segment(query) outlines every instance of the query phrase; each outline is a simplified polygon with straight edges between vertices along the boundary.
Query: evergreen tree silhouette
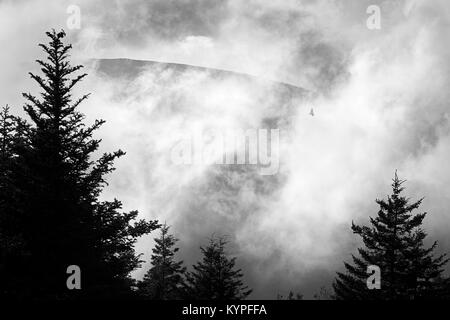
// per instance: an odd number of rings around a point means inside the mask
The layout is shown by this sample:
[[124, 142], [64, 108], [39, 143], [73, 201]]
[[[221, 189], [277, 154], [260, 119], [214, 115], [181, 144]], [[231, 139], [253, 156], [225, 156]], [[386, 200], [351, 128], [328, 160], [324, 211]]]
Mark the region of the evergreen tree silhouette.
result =
[[[140, 265], [140, 259], [133, 248], [137, 238], [159, 227], [157, 221], [136, 220], [137, 211], [121, 212], [122, 203], [116, 199], [112, 201], [100, 201], [99, 197], [106, 184], [105, 175], [112, 172], [114, 160], [124, 155], [122, 150], [104, 154], [95, 161], [92, 156], [99, 148], [100, 140], [92, 138], [93, 134], [105, 121], [97, 119], [90, 127], [84, 124], [84, 115], [78, 111], [78, 107], [89, 95], [73, 100], [71, 93], [73, 89], [87, 74], [76, 75], [82, 66], [71, 66], [68, 60], [71, 46], [63, 43], [64, 31], [46, 32], [50, 43], [38, 45], [46, 52], [46, 60], [38, 60], [43, 76], [30, 73], [31, 78], [37, 82], [41, 90], [40, 99], [28, 93], [23, 94], [27, 101], [23, 108], [32, 121], [28, 131], [29, 142], [20, 154], [24, 175], [19, 188], [25, 192], [23, 231], [25, 241], [31, 254], [26, 275], [29, 282], [29, 296], [43, 298], [94, 298], [128, 296], [134, 283], [129, 273]], [[67, 290], [67, 267], [75, 264], [81, 268], [81, 290]]]
[[11, 115], [7, 105], [0, 110], [0, 297], [5, 298], [12, 296], [17, 296], [20, 290], [16, 289], [22, 287], [27, 283], [22, 277], [28, 254], [23, 237], [23, 231], [21, 228], [21, 217], [23, 214], [23, 204], [22, 194], [17, 187], [19, 167], [18, 156], [19, 147], [24, 144], [26, 139], [24, 134], [26, 126], [23, 120]]
[[193, 267], [193, 272], [187, 273], [186, 282], [186, 289], [187, 297], [191, 299], [204, 300], [239, 300], [244, 299], [253, 291], [244, 285], [242, 279], [243, 275], [241, 269], [236, 269], [235, 266], [236, 257], [229, 258], [225, 252], [225, 248], [227, 241], [223, 238], [211, 238], [208, 246], [199, 248], [203, 255], [202, 261], [197, 262]]
[[154, 239], [156, 243], [154, 248], [152, 250], [151, 262], [152, 266], [145, 275], [143, 279], [139, 284], [139, 291], [142, 296], [149, 299], [158, 300], [172, 300], [181, 298], [184, 281], [183, 277], [185, 273], [186, 269], [183, 265], [183, 261], [175, 261], [175, 255], [179, 249], [175, 247], [176, 243], [179, 240], [169, 233], [169, 226], [164, 224], [161, 229], [160, 237]]
[[[426, 213], [413, 213], [414, 210], [418, 209], [423, 199], [410, 203], [409, 199], [401, 195], [404, 189], [401, 185], [405, 182], [399, 179], [396, 171], [392, 186], [392, 195], [385, 200], [375, 200], [380, 208], [376, 218], [370, 218], [371, 227], [356, 225], [352, 223], [353, 232], [361, 236], [365, 247], [358, 249], [360, 257], [353, 256], [353, 264], [345, 263], [346, 273], [337, 273], [337, 277], [333, 285], [336, 299], [350, 299], [354, 300], [377, 299], [391, 300], [440, 298], [448, 294], [447, 290], [449, 280], [442, 277], [443, 267], [448, 261], [445, 255], [434, 256], [437, 242], [427, 249], [424, 245], [424, 240], [427, 235], [421, 226]], [[366, 269], [370, 265], [377, 265], [381, 271], [381, 288], [369, 290], [366, 282], [369, 276]]]
[[2, 256], [0, 262], [3, 267], [5, 260], [5, 256], [14, 246], [14, 242], [13, 240], [17, 233], [13, 232], [11, 229], [14, 225], [11, 220], [18, 214], [13, 213], [16, 207], [13, 204], [14, 195], [13, 194], [14, 185], [13, 178], [13, 169], [15, 156], [14, 147], [15, 144], [14, 137], [16, 129], [14, 117], [10, 114], [8, 105], [0, 110], [0, 240], [0, 248]]

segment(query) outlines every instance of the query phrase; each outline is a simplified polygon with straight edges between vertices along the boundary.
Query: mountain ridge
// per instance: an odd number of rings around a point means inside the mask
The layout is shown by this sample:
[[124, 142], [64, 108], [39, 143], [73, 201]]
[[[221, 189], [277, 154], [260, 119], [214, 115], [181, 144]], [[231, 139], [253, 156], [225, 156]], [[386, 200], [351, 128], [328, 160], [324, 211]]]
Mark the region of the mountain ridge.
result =
[[[190, 70], [209, 72], [213, 74], [218, 74], [234, 76], [236, 77], [249, 79], [257, 79], [265, 82], [270, 83], [288, 88], [293, 91], [301, 91], [305, 93], [309, 91], [301, 87], [288, 83], [257, 76], [255, 75], [230, 70], [206, 67], [181, 63], [157, 61], [155, 60], [148, 60], [124, 58], [94, 58], [89, 60], [100, 73], [104, 73], [114, 77], [129, 77], [131, 74], [134, 78], [137, 73], [144, 71], [147, 68], [151, 66], [170, 67], [175, 69], [179, 72]], [[127, 70], [130, 72], [123, 72]]]

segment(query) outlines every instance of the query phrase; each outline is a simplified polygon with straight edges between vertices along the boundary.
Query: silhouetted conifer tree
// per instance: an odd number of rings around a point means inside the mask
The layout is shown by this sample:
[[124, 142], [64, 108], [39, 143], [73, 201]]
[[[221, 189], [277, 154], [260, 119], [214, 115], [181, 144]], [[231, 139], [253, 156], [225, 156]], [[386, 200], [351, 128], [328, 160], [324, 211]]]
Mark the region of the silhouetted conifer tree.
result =
[[[429, 249], [424, 246], [425, 233], [421, 226], [426, 213], [412, 213], [422, 204], [422, 199], [411, 204], [409, 199], [401, 195], [404, 181], [399, 180], [396, 172], [392, 185], [393, 194], [385, 200], [375, 200], [380, 207], [377, 217], [370, 219], [371, 227], [356, 225], [352, 223], [353, 232], [361, 236], [365, 247], [358, 249], [360, 257], [353, 256], [353, 264], [345, 263], [346, 273], [339, 273], [333, 287], [337, 299], [351, 299], [355, 300], [370, 299], [426, 299], [442, 297], [447, 294], [448, 280], [442, 278], [443, 267], [448, 261], [444, 254], [434, 257], [433, 253], [437, 245], [436, 241]], [[377, 265], [381, 271], [381, 288], [369, 290], [367, 284], [368, 275], [367, 270], [368, 265]]]
[[19, 148], [25, 141], [24, 130], [26, 126], [23, 121], [18, 118], [11, 115], [7, 106], [0, 110], [0, 294], [3, 298], [11, 296], [17, 296], [18, 288], [23, 287], [27, 283], [22, 277], [24, 270], [24, 266], [26, 263], [27, 253], [23, 237], [21, 226], [21, 218], [23, 211], [21, 192], [17, 187], [18, 171], [18, 156], [17, 152]]
[[205, 300], [237, 300], [244, 299], [253, 291], [244, 285], [242, 279], [243, 275], [241, 269], [236, 269], [235, 264], [236, 258], [229, 258], [225, 252], [226, 240], [222, 238], [211, 238], [208, 246], [200, 248], [203, 255], [202, 261], [193, 266], [193, 272], [188, 272], [186, 278], [187, 284], [186, 288], [187, 296], [192, 299]]
[[15, 155], [14, 146], [15, 144], [14, 137], [16, 129], [14, 117], [9, 112], [9, 107], [7, 106], [0, 109], [0, 241], [0, 248], [2, 255], [1, 266], [5, 260], [3, 256], [6, 252], [11, 250], [14, 244], [10, 243], [16, 234], [10, 230], [13, 226], [11, 219], [13, 219], [15, 215], [12, 211], [16, 208], [13, 204], [14, 195], [13, 170]]
[[[114, 170], [113, 161], [124, 154], [121, 150], [111, 153], [105, 153], [98, 160], [93, 160], [93, 153], [98, 150], [100, 141], [92, 138], [93, 134], [105, 121], [97, 119], [91, 127], [84, 124], [84, 115], [78, 111], [78, 107], [88, 96], [87, 94], [74, 101], [71, 94], [73, 87], [84, 78], [87, 74], [75, 75], [83, 66], [71, 66], [68, 60], [71, 46], [63, 43], [64, 31], [58, 32], [53, 31], [46, 33], [50, 40], [48, 44], [39, 44], [47, 55], [46, 60], [37, 60], [42, 72], [42, 76], [30, 73], [31, 78], [37, 82], [41, 90], [40, 98], [27, 94], [23, 94], [27, 101], [24, 108], [31, 120], [31, 126], [28, 131], [30, 141], [20, 154], [24, 177], [20, 187], [26, 193], [26, 201], [24, 205], [24, 239], [31, 253], [28, 269], [30, 295], [41, 298], [94, 297], [116, 297], [130, 294], [133, 283], [130, 272], [139, 266], [140, 261], [133, 248], [137, 238], [152, 231], [158, 227], [157, 221], [136, 221], [137, 211], [126, 213], [121, 211], [121, 202], [117, 200], [111, 201], [100, 201], [99, 197], [106, 183], [105, 175]], [[81, 270], [81, 290], [68, 290], [66, 284], [68, 265], [78, 265]]]
[[186, 269], [183, 265], [183, 261], [176, 261], [175, 256], [179, 249], [175, 246], [178, 239], [169, 233], [169, 227], [165, 223], [161, 229], [160, 237], [154, 239], [156, 243], [154, 248], [152, 250], [153, 253], [151, 257], [151, 267], [145, 275], [143, 280], [139, 284], [139, 292], [143, 297], [156, 300], [173, 300], [181, 298], [184, 281], [183, 277]]

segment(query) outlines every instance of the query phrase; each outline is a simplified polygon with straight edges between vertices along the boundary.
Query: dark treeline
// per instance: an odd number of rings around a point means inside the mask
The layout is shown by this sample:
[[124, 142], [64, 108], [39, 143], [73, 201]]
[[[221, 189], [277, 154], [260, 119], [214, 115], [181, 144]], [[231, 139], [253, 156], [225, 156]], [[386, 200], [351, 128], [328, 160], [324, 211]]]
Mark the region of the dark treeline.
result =
[[[122, 212], [120, 200], [100, 201], [99, 197], [106, 184], [105, 176], [114, 170], [114, 160], [124, 155], [123, 151], [119, 150], [94, 159], [93, 154], [99, 149], [100, 141], [92, 137], [105, 121], [99, 119], [89, 126], [84, 124], [84, 115], [78, 111], [78, 107], [89, 95], [74, 100], [71, 94], [72, 90], [87, 74], [79, 73], [83, 66], [71, 66], [68, 60], [71, 46], [62, 43], [66, 33], [53, 31], [47, 33], [49, 44], [39, 44], [46, 54], [46, 60], [38, 60], [42, 75], [30, 74], [31, 78], [38, 84], [41, 92], [39, 98], [24, 92], [27, 120], [11, 115], [8, 106], [0, 111], [0, 292], [1, 298], [27, 299], [91, 299], [124, 298], [177, 299], [181, 298], [204, 299], [237, 299], [246, 297], [250, 293], [241, 283], [242, 272], [234, 267], [235, 260], [226, 256], [224, 249], [225, 243], [220, 239], [213, 239], [206, 248], [201, 249], [206, 258], [194, 266], [193, 273], [187, 273], [181, 262], [174, 261], [176, 239], [167, 233], [169, 229], [165, 224], [161, 230], [161, 238], [157, 238], [152, 258], [152, 266], [143, 280], [137, 284], [129, 274], [141, 265], [140, 255], [135, 252], [134, 245], [138, 238], [161, 227], [157, 221], [137, 220], [138, 211]], [[211, 282], [212, 286], [206, 286], [204, 282]]]
[[[245, 299], [252, 291], [243, 282], [243, 271], [236, 267], [236, 258], [229, 256], [226, 249], [227, 241], [221, 237], [212, 237], [208, 243], [200, 248], [202, 258], [188, 270], [178, 258], [177, 238], [171, 233], [168, 224], [160, 225], [158, 221], [137, 220], [138, 211], [124, 212], [120, 200], [102, 201], [98, 199], [106, 185], [106, 176], [114, 170], [114, 161], [126, 154], [120, 150], [105, 154], [95, 159], [93, 155], [99, 148], [101, 141], [92, 137], [105, 121], [99, 119], [91, 125], [84, 124], [84, 116], [77, 108], [89, 95], [74, 99], [71, 94], [73, 89], [87, 74], [81, 73], [82, 66], [71, 66], [69, 62], [70, 45], [63, 44], [65, 32], [47, 32], [49, 43], [40, 45], [46, 55], [46, 60], [37, 60], [42, 75], [30, 74], [31, 78], [37, 83], [41, 92], [39, 97], [24, 93], [26, 119], [11, 115], [8, 105], [0, 110], [0, 297], [16, 299], [141, 299], [164, 300], [188, 299], [205, 300], [232, 300]], [[421, 225], [427, 213], [415, 213], [423, 200], [412, 202], [403, 196], [403, 182], [395, 175], [392, 186], [394, 192], [385, 200], [376, 200], [380, 208], [376, 217], [370, 219], [370, 226], [359, 226], [352, 223], [352, 231], [362, 238], [363, 245], [353, 257], [353, 263], [345, 263], [345, 272], [338, 272], [331, 293], [324, 287], [315, 295], [315, 299], [363, 300], [370, 299], [434, 299], [449, 298], [450, 280], [442, 275], [448, 260], [445, 255], [435, 255], [436, 243], [427, 248], [423, 242], [427, 236]], [[149, 234], [159, 229], [151, 255], [150, 266], [142, 280], [136, 281], [130, 274], [142, 265], [141, 255], [135, 252], [134, 246], [139, 237]], [[278, 294], [278, 299], [303, 300], [303, 294], [290, 292], [286, 297]], [[373, 277], [369, 270], [378, 270], [380, 278]]]
[[206, 247], [200, 247], [202, 255], [202, 260], [196, 263], [192, 268], [192, 272], [187, 272], [182, 261], [177, 261], [175, 256], [178, 250], [176, 246], [177, 239], [169, 233], [169, 227], [165, 224], [161, 229], [161, 235], [155, 239], [156, 244], [152, 252], [150, 268], [138, 285], [138, 293], [141, 298], [156, 300], [174, 300], [179, 299], [202, 300], [238, 300], [246, 298], [251, 292], [242, 282], [242, 270], [235, 267], [235, 258], [228, 256], [225, 249], [227, 242], [223, 237], [212, 237]]

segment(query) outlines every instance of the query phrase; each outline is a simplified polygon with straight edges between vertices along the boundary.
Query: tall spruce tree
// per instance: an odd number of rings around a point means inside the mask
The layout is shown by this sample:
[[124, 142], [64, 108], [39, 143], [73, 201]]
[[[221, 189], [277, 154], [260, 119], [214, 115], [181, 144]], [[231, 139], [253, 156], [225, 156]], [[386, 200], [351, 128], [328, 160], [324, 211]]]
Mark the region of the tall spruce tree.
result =
[[14, 117], [10, 114], [8, 105], [0, 110], [0, 297], [4, 298], [10, 294], [15, 284], [13, 280], [14, 278], [10, 273], [10, 265], [12, 260], [16, 260], [16, 253], [22, 252], [22, 242], [20, 238], [20, 232], [14, 230], [17, 225], [14, 220], [17, 216], [17, 204], [14, 200], [14, 185], [13, 170], [15, 158], [15, 143], [16, 127]]
[[193, 272], [187, 273], [186, 280], [186, 293], [188, 298], [202, 300], [239, 300], [244, 299], [253, 291], [244, 285], [242, 279], [243, 275], [241, 269], [235, 269], [236, 257], [229, 258], [225, 252], [225, 248], [227, 241], [223, 238], [211, 238], [208, 246], [199, 248], [203, 255], [202, 261], [193, 266]]
[[[29, 143], [20, 153], [23, 171], [20, 188], [26, 193], [23, 227], [25, 240], [31, 253], [27, 274], [30, 286], [30, 296], [62, 299], [70, 297], [93, 298], [116, 297], [130, 294], [133, 283], [129, 273], [140, 265], [140, 259], [133, 248], [137, 238], [159, 227], [157, 221], [136, 221], [137, 212], [121, 212], [121, 201], [100, 201], [99, 197], [106, 184], [105, 175], [114, 171], [113, 161], [125, 154], [121, 150], [105, 154], [93, 161], [93, 155], [99, 148], [100, 140], [92, 138], [93, 134], [105, 121], [97, 119], [91, 127], [84, 124], [84, 115], [77, 110], [88, 94], [74, 101], [71, 94], [73, 89], [87, 74], [75, 75], [83, 66], [71, 66], [68, 60], [71, 46], [63, 43], [64, 31], [46, 32], [50, 43], [38, 45], [46, 52], [46, 60], [38, 60], [43, 76], [30, 73], [31, 78], [37, 82], [41, 90], [40, 99], [28, 93], [22, 95], [27, 99], [24, 109], [32, 121], [28, 131]], [[81, 290], [68, 290], [66, 283], [68, 276], [67, 267], [75, 264], [81, 268]]]
[[[442, 277], [443, 267], [448, 261], [445, 255], [433, 256], [438, 243], [434, 242], [429, 248], [425, 248], [424, 241], [427, 235], [421, 226], [427, 213], [412, 213], [422, 204], [422, 199], [412, 203], [400, 193], [405, 189], [401, 186], [405, 182], [399, 179], [396, 171], [392, 186], [392, 195], [385, 200], [375, 200], [380, 207], [376, 218], [370, 218], [371, 227], [352, 224], [352, 231], [363, 238], [364, 248], [358, 248], [360, 257], [353, 256], [353, 264], [344, 263], [347, 273], [338, 273], [334, 284], [335, 298], [356, 300], [375, 299], [393, 300], [408, 299], [427, 299], [443, 297], [448, 294], [449, 280]], [[369, 276], [367, 269], [371, 264], [379, 267], [381, 271], [381, 288], [369, 290], [366, 283]]]
[[154, 239], [156, 244], [152, 251], [153, 253], [151, 257], [151, 267], [145, 275], [143, 279], [139, 284], [139, 289], [140, 295], [147, 299], [158, 300], [173, 300], [182, 298], [182, 293], [184, 281], [184, 276], [186, 269], [183, 265], [183, 261], [176, 261], [175, 256], [179, 249], [175, 246], [178, 240], [173, 235], [169, 234], [169, 226], [164, 224], [161, 229], [160, 237]]
[[26, 280], [22, 277], [25, 272], [24, 267], [29, 256], [23, 237], [22, 223], [23, 207], [23, 194], [17, 186], [19, 177], [17, 173], [21, 171], [19, 166], [18, 155], [18, 150], [26, 141], [25, 133], [27, 126], [23, 120], [10, 114], [8, 105], [0, 111], [0, 297], [5, 298], [13, 296], [19, 296], [22, 287], [26, 285]]
[[0, 265], [3, 266], [5, 261], [5, 255], [7, 251], [10, 251], [11, 245], [11, 239], [14, 234], [11, 230], [12, 226], [11, 219], [15, 216], [12, 212], [14, 209], [12, 192], [14, 188], [12, 174], [14, 158], [15, 158], [14, 147], [15, 124], [14, 117], [10, 114], [8, 105], [0, 110], [0, 244], [1, 256]]

